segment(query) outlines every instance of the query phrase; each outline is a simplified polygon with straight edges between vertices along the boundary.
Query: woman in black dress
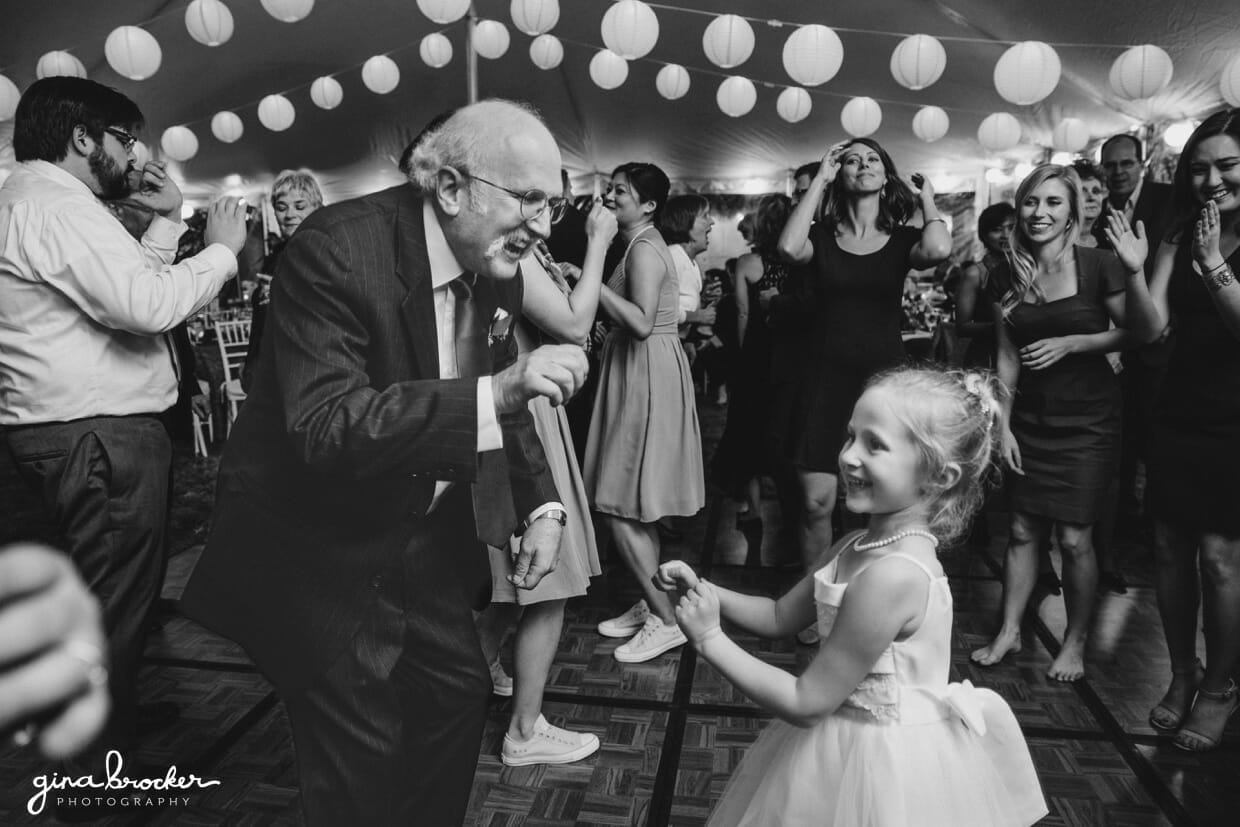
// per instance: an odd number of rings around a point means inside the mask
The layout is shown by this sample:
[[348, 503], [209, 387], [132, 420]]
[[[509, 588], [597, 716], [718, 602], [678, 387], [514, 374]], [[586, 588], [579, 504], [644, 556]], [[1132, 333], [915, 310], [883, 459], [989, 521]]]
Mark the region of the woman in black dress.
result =
[[736, 267], [735, 313], [734, 325], [739, 357], [731, 376], [727, 422], [713, 461], [712, 479], [730, 495], [741, 502], [742, 510], [737, 513], [736, 523], [747, 542], [746, 565], [759, 565], [762, 536], [759, 477], [771, 472], [764, 436], [768, 427], [770, 399], [771, 334], [761, 300], [764, 293], [769, 297], [779, 292], [787, 277], [787, 266], [779, 260], [776, 248], [780, 233], [791, 211], [791, 201], [786, 195], [768, 195], [761, 200], [752, 229], [754, 251], [739, 258]]
[[[905, 360], [901, 332], [903, 283], [908, 270], [931, 268], [951, 253], [951, 236], [934, 203], [933, 187], [922, 175], [912, 176], [919, 193], [899, 177], [891, 157], [873, 139], [859, 138], [838, 144], [828, 151], [807, 192], [788, 219], [779, 241], [779, 252], [789, 263], [809, 265], [814, 318], [801, 396], [792, 415], [786, 448], [796, 469], [802, 495], [800, 550], [807, 569], [832, 542], [831, 520], [838, 489], [838, 456], [852, 408], [870, 376]], [[905, 224], [920, 209], [923, 224], [919, 228]], [[826, 193], [822, 219], [815, 224], [815, 212]]]
[[981, 259], [965, 266], [954, 296], [956, 312], [955, 321], [957, 334], [970, 340], [963, 358], [965, 368], [993, 368], [995, 357], [994, 321], [989, 293], [990, 275], [1006, 257], [1015, 223], [1015, 208], [1004, 201], [986, 207], [978, 217], [977, 234], [984, 251]]
[[1062, 648], [1047, 673], [1053, 679], [1070, 682], [1084, 676], [1084, 648], [1094, 603], [1098, 572], [1091, 536], [1118, 460], [1121, 408], [1119, 383], [1105, 355], [1125, 343], [1125, 282], [1141, 276], [1142, 251], [1134, 271], [1110, 252], [1076, 246], [1082, 214], [1079, 177], [1070, 167], [1046, 164], [1035, 169], [1016, 190], [1017, 222], [1006, 262], [992, 274], [999, 376], [1014, 393], [1004, 406], [1003, 452], [1013, 473], [1007, 481], [1011, 502], [1010, 532], [1004, 570], [1003, 623], [992, 643], [971, 653], [974, 662], [990, 666], [1020, 647], [1020, 624], [1037, 576], [1037, 550], [1054, 528], [1063, 557], [1067, 627]]
[[[1146, 503], [1154, 521], [1157, 596], [1172, 668], [1171, 686], [1148, 718], [1152, 727], [1175, 732], [1174, 745], [1193, 752], [1216, 748], [1228, 719], [1240, 704], [1233, 676], [1240, 660], [1240, 286], [1234, 278], [1240, 267], [1240, 108], [1216, 113], [1201, 124], [1184, 147], [1175, 175], [1176, 223], [1159, 248], [1151, 277], [1145, 327], [1133, 326], [1147, 341], [1157, 337], [1169, 319], [1177, 339], [1156, 409], [1147, 476]], [[1196, 657], [1197, 615], [1201, 606], [1207, 659], [1205, 666]]]

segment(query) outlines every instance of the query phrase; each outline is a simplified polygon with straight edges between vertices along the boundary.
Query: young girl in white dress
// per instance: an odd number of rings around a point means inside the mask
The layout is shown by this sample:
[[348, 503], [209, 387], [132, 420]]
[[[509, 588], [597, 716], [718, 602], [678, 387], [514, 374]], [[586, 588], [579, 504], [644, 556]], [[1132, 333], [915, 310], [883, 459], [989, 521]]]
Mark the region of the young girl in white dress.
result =
[[[919, 825], [1001, 827], [1032, 824], [1048, 813], [1030, 755], [1011, 709], [995, 692], [949, 681], [953, 600], [935, 548], [961, 534], [979, 505], [995, 448], [1001, 386], [991, 375], [903, 368], [873, 378], [854, 408], [839, 461], [848, 509], [870, 515], [867, 529], [842, 538], [820, 561], [820, 566], [777, 601], [733, 592], [699, 578], [680, 560], [662, 565], [656, 577], [661, 588], [682, 592], [676, 611], [678, 622], [701, 656], [759, 705], [778, 717], [749, 749], [712, 816], [710, 825], [880, 827]], [[720, 628], [720, 616], [759, 635], [775, 639], [789, 636], [816, 619], [821, 640], [818, 654], [798, 677], [742, 651]]]

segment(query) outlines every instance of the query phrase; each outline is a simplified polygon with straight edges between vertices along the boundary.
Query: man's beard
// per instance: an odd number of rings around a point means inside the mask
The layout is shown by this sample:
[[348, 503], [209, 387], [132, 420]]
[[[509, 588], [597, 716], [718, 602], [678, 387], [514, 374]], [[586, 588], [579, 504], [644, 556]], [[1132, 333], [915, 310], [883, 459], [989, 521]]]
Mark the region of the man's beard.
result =
[[128, 177], [128, 170], [120, 167], [111, 156], [104, 152], [102, 146], [97, 146], [88, 157], [89, 168], [95, 177], [100, 189], [99, 196], [102, 200], [118, 200], [128, 196], [133, 192]]

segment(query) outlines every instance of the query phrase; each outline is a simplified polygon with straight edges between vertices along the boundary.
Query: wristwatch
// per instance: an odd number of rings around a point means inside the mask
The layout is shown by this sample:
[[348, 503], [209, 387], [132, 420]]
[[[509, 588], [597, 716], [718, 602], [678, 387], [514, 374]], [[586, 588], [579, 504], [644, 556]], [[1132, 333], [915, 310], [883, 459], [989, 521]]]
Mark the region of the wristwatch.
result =
[[532, 520], [526, 520], [526, 526], [527, 530], [531, 526], [533, 522], [543, 519], [553, 519], [559, 523], [561, 527], [566, 526], [568, 517], [567, 513], [564, 509], [554, 508], [542, 512]]

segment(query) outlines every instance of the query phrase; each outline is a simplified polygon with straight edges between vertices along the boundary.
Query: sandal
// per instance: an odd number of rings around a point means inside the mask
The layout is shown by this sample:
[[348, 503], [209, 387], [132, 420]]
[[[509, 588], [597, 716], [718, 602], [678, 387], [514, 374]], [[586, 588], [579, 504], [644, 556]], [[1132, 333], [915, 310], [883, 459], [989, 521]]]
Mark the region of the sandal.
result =
[[[1172, 732], [1178, 730], [1192, 706], [1197, 687], [1204, 675], [1204, 667], [1198, 658], [1189, 670], [1172, 670], [1173, 678], [1172, 685], [1162, 699], [1150, 712], [1148, 718], [1149, 725], [1156, 730]], [[1194, 679], [1179, 708], [1169, 704], [1167, 699], [1171, 694], [1176, 678], [1192, 676]]]
[[1181, 729], [1173, 740], [1173, 745], [1182, 750], [1190, 752], [1205, 752], [1217, 748], [1221, 742], [1228, 721], [1240, 706], [1236, 682], [1229, 679], [1227, 688], [1220, 691], [1198, 689], [1196, 699], [1189, 717], [1198, 712], [1199, 704], [1203, 699], [1218, 704], [1225, 704], [1228, 708], [1226, 714], [1214, 719], [1216, 732], [1207, 734], [1186, 727]]

